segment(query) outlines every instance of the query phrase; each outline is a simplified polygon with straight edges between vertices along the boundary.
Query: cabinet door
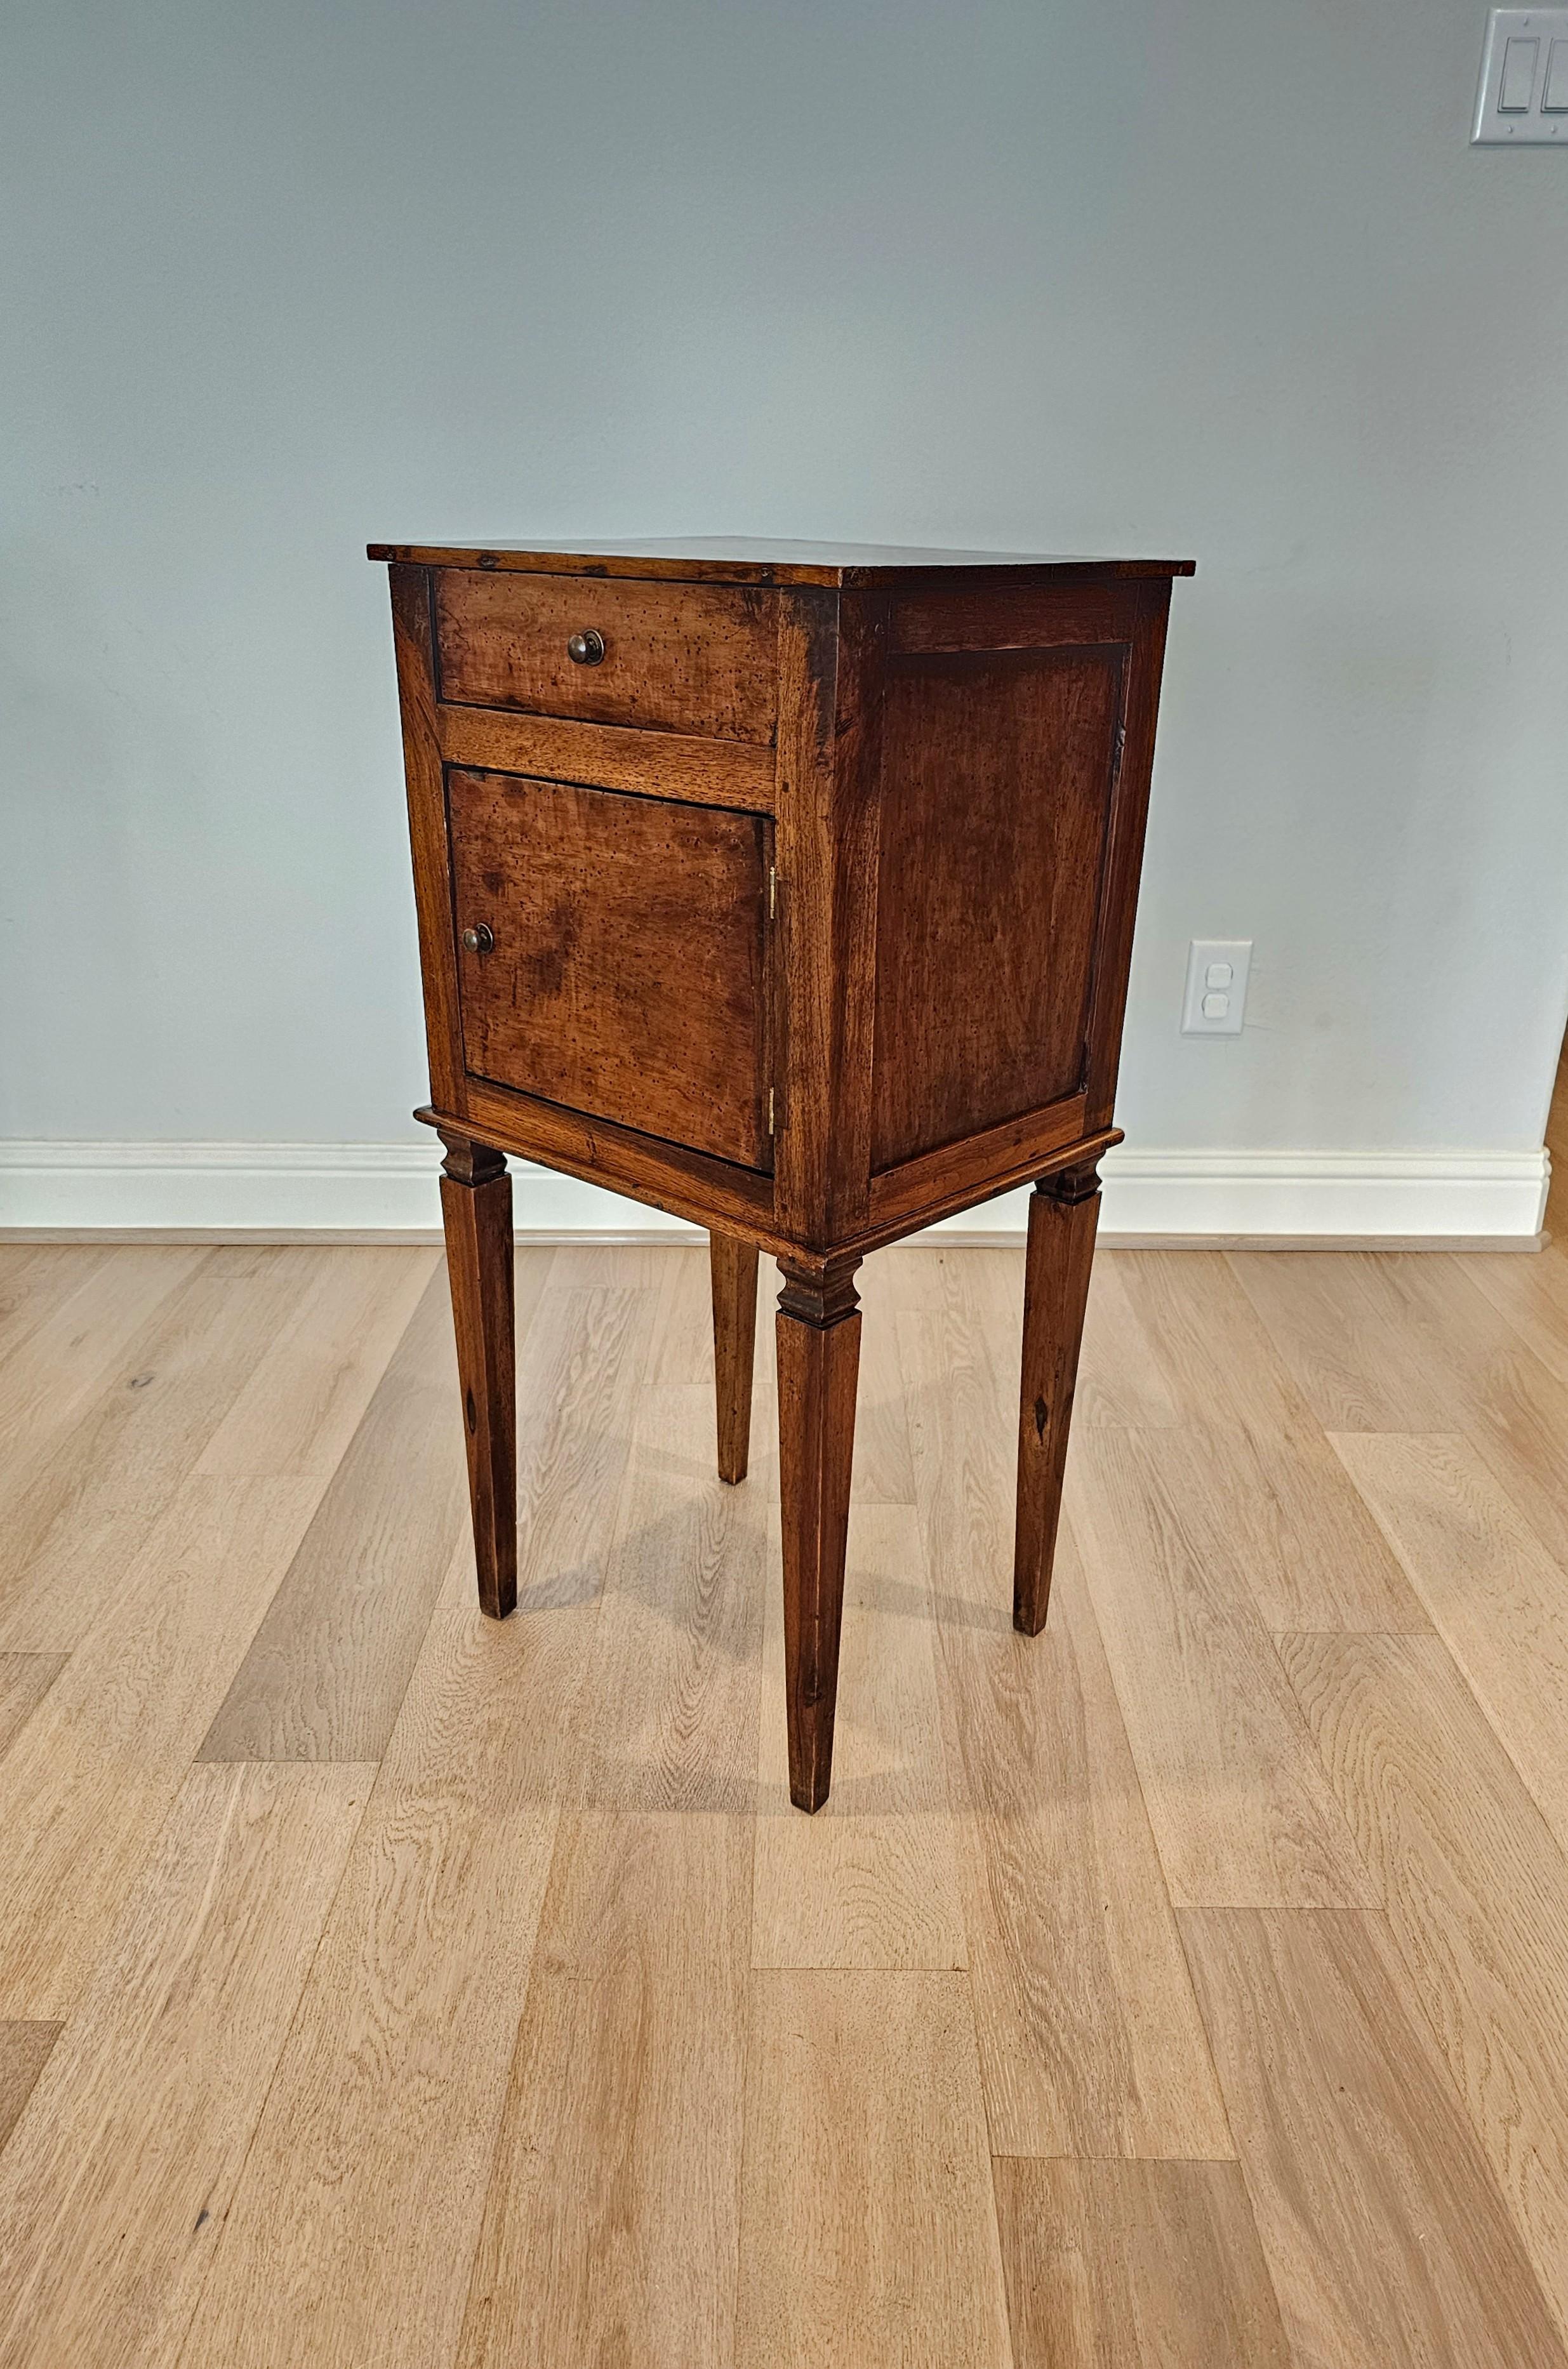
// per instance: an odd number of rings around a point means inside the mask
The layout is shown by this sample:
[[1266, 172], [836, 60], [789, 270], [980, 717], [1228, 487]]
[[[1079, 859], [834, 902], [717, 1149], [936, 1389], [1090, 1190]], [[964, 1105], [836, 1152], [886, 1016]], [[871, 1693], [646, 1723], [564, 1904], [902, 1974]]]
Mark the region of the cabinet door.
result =
[[[767, 817], [504, 773], [451, 769], [447, 781], [464, 1062], [471, 1074], [752, 1168], [770, 1168], [766, 968], [771, 820]], [[479, 935], [478, 949], [463, 944], [465, 932]]]

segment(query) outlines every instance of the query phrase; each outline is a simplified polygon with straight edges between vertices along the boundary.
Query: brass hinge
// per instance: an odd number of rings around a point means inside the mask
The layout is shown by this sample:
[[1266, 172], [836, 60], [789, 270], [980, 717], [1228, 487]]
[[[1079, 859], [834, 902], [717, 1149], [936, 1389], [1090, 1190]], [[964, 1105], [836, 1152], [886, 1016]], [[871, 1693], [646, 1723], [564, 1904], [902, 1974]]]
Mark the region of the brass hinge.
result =
[[768, 878], [768, 897], [767, 910], [770, 921], [776, 916], [777, 888], [777, 881], [776, 867], [770, 865]]
[[768, 1093], [767, 1131], [771, 1138], [776, 1134], [775, 1121], [775, 1089], [770, 1088]]

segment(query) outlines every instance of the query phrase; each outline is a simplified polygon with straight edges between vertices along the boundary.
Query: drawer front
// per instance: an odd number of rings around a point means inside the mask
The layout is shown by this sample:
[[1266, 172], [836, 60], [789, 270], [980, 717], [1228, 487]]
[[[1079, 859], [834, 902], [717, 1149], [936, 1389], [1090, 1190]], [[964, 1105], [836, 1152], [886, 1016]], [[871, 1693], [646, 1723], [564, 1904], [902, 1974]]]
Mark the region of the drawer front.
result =
[[772, 824], [767, 817], [501, 773], [452, 768], [447, 782], [464, 1055], [470, 1074], [755, 1170], [772, 1167], [768, 1116], [768, 886]]
[[735, 588], [442, 569], [434, 575], [440, 695], [443, 700], [764, 744], [773, 741], [776, 710], [776, 601], [774, 593]]

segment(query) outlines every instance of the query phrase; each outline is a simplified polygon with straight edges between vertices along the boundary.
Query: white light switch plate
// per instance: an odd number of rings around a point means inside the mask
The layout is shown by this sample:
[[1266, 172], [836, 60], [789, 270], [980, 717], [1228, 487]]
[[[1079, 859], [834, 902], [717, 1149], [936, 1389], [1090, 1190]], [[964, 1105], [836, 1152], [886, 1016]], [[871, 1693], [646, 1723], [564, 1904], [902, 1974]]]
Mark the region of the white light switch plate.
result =
[[1182, 1033], [1233, 1036], [1242, 1034], [1253, 941], [1192, 941], [1190, 946], [1183, 1012]]
[[1568, 8], [1546, 9], [1494, 9], [1489, 14], [1471, 144], [1561, 144], [1568, 150]]

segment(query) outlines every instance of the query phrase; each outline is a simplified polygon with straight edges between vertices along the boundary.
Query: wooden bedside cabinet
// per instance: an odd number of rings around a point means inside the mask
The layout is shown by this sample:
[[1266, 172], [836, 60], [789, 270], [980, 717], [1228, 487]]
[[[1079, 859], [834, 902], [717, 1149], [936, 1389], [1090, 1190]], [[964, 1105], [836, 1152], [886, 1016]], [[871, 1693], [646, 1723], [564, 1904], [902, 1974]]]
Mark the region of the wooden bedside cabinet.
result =
[[933, 552], [718, 542], [586, 551], [372, 545], [390, 573], [431, 1078], [430, 1121], [446, 1147], [442, 1187], [482, 1606], [500, 1618], [517, 1597], [510, 1152], [596, 1182], [709, 1230], [722, 1477], [745, 1476], [760, 1248], [782, 1266], [777, 1323], [787, 1705], [792, 1799], [813, 1811], [829, 1792], [860, 1333], [854, 1276], [865, 1253], [1013, 1185], [1032, 1181], [1024, 1296], [1013, 1620], [1030, 1635], [1043, 1627], [1098, 1200], [1097, 1158], [1118, 1138], [1111, 1120], [1172, 579], [1191, 563], [1023, 559]]

